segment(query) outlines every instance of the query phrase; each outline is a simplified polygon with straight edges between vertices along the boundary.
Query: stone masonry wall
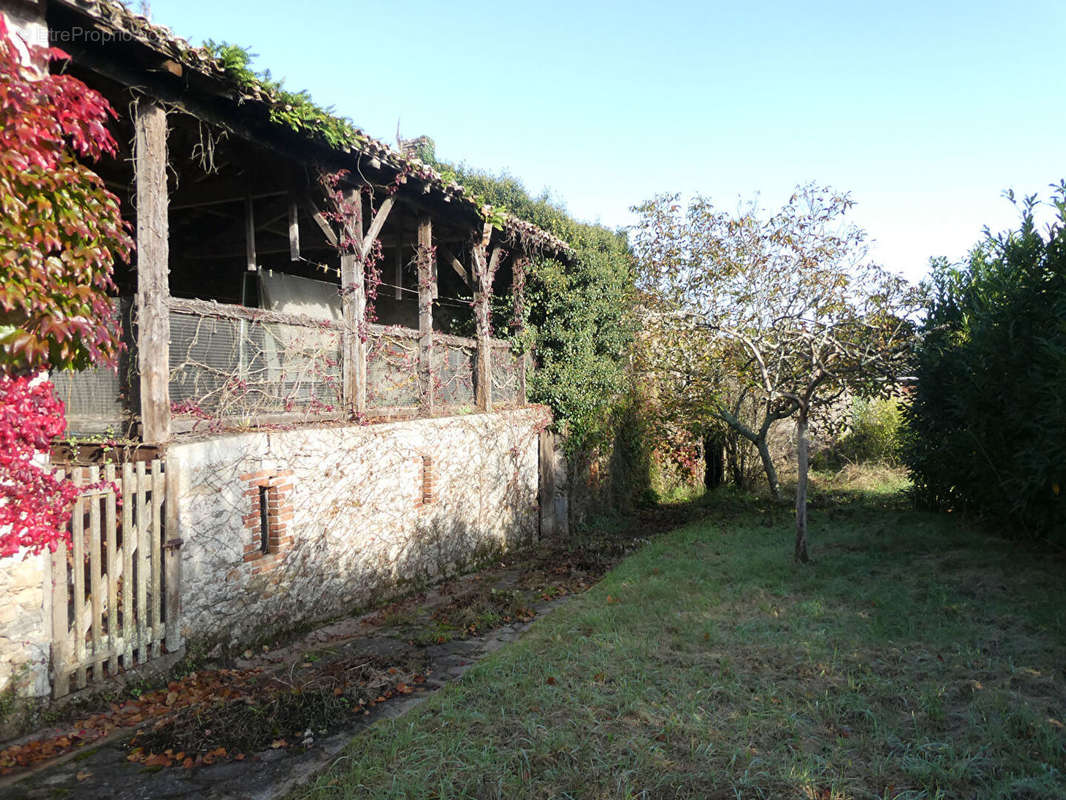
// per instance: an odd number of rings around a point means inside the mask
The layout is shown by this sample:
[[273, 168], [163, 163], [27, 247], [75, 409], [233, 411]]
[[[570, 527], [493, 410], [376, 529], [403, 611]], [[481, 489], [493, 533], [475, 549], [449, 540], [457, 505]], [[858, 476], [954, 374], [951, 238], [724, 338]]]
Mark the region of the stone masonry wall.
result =
[[49, 672], [51, 637], [51, 590], [50, 559], [47, 552], [41, 555], [18, 555], [0, 560], [0, 692], [12, 689], [20, 696], [40, 696], [50, 693]]
[[538, 434], [549, 418], [545, 408], [357, 426], [311, 428], [230, 435], [171, 445], [167, 452], [168, 480], [179, 480], [179, 534], [182, 539], [182, 631], [191, 646], [240, 647], [292, 626], [348, 611], [383, 598], [404, 584], [432, 580], [509, 546], [533, 540], [538, 530]]

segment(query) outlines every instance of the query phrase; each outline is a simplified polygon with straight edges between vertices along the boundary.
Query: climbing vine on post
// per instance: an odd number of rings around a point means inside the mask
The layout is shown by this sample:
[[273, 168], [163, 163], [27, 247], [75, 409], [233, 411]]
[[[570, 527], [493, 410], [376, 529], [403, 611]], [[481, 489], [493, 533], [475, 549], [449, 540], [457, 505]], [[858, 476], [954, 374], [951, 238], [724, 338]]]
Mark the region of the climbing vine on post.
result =
[[111, 302], [113, 258], [128, 258], [133, 243], [121, 218], [118, 199], [105, 189], [102, 180], [78, 159], [95, 159], [116, 153], [116, 144], [105, 125], [114, 112], [103, 97], [72, 76], [47, 74], [42, 65], [69, 57], [60, 50], [25, 44], [26, 62], [4, 19], [0, 18], [0, 316], [0, 555], [9, 556], [26, 547], [31, 553], [54, 548], [65, 536], [76, 489], [68, 481], [59, 481], [41, 464], [53, 438], [65, 433], [64, 405], [55, 398], [50, 382], [35, 377], [43, 370], [114, 364], [122, 343]]

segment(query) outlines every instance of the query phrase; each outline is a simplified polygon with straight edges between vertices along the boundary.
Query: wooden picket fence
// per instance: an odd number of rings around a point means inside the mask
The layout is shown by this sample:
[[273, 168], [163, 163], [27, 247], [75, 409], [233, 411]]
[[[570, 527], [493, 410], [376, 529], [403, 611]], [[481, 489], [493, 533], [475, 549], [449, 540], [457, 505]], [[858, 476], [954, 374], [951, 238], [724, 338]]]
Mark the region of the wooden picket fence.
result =
[[181, 647], [178, 619], [180, 599], [180, 541], [167, 541], [167, 531], [177, 527], [167, 523], [175, 504], [168, 501], [167, 476], [163, 462], [156, 458], [148, 466], [143, 462], [122, 464], [119, 472], [114, 464], [72, 469], [69, 476], [79, 487], [87, 487], [76, 501], [70, 522], [71, 548], [61, 545], [53, 555], [53, 695], [60, 698], [74, 688], [85, 688], [91, 677], [93, 683]]

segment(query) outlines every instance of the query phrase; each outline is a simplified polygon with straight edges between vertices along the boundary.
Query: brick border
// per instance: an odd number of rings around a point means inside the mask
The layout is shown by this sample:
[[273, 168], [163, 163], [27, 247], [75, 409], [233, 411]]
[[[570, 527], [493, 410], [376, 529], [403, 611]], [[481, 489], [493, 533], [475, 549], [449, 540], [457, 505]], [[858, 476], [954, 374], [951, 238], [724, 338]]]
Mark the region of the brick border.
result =
[[[263, 470], [255, 473], [246, 473], [238, 476], [247, 486], [243, 493], [249, 500], [249, 512], [242, 518], [247, 537], [243, 553], [243, 562], [251, 565], [251, 573], [255, 575], [275, 568], [283, 559], [285, 553], [291, 548], [293, 540], [290, 526], [293, 517], [292, 494], [292, 470]], [[267, 501], [266, 516], [268, 528], [266, 532], [266, 550], [261, 549], [263, 539], [261, 498], [264, 487]]]
[[422, 455], [421, 489], [420, 495], [415, 502], [415, 507], [419, 508], [434, 504], [437, 500], [438, 494], [438, 470], [432, 457], [428, 455]]

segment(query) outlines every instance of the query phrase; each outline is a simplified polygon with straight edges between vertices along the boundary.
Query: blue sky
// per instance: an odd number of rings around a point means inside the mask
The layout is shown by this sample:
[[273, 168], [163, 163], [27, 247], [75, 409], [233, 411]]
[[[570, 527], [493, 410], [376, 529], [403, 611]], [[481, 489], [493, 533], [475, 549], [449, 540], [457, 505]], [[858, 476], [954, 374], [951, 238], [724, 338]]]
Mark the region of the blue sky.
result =
[[1000, 195], [1004, 188], [1046, 193], [1047, 184], [1066, 177], [1066, 74], [1061, 57], [1066, 34], [1066, 1], [1042, 0], [1013, 3], [985, 0], [899, 0], [890, 4], [850, 2], [549, 2], [518, 4], [479, 2], [220, 2], [216, 0], [151, 0], [151, 18], [197, 43], [208, 37], [243, 44], [260, 55], [255, 64], [350, 118], [374, 136], [393, 143], [398, 122], [404, 136], [431, 135], [442, 158], [515, 174], [535, 193], [547, 188], [577, 217], [615, 227], [633, 222], [629, 207], [662, 192], [703, 192], [728, 209], [757, 194], [766, 208], [782, 202], [795, 184], [812, 180], [854, 193], [856, 218], [877, 242], [872, 254], [887, 267], [917, 279], [933, 254], [959, 259], [977, 239], [984, 224], [998, 230], [1014, 223], [1015, 213]]

